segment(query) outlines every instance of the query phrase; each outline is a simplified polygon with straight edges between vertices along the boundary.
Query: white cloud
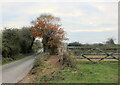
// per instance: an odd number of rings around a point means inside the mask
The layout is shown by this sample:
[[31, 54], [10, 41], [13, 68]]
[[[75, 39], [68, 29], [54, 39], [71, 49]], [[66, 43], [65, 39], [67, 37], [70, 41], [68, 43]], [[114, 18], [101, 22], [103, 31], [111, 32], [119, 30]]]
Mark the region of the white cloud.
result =
[[[114, 25], [116, 28], [117, 22], [117, 3], [83, 3], [77, 2], [79, 3], [73, 2], [61, 2], [63, 3], [53, 2], [46, 3], [40, 2], [42, 3], [5, 3], [4, 6], [3, 10], [4, 9], [3, 13], [7, 16], [8, 15], [15, 15], [19, 17], [12, 17], [10, 20], [8, 16], [8, 20], [4, 20], [4, 26], [11, 26], [20, 27], [24, 25], [28, 25], [29, 22], [38, 16], [42, 13], [50, 13], [61, 18], [63, 23], [63, 27], [66, 27], [65, 29], [67, 30], [68, 29], [67, 27], [69, 27], [69, 30], [74, 31], [76, 30], [76, 32], [81, 31], [101, 31], [113, 30], [114, 27], [108, 27], [103, 26], [102, 29], [99, 26], [110, 24]], [[85, 5], [85, 6], [88, 6], [88, 10], [81, 7]], [[89, 7], [93, 7], [93, 9], [97, 9], [96, 10], [92, 10], [92, 8], [89, 8]], [[91, 30], [88, 29], [91, 28], [95, 28]], [[70, 25], [71, 27], [67, 26]], [[65, 24], [68, 23], [68, 25]], [[88, 26], [90, 27], [85, 27]], [[16, 22], [17, 20], [17, 24]], [[73, 28], [75, 29], [72, 29]], [[103, 29], [104, 27], [104, 30]]]
[[19, 17], [13, 18], [13, 19], [9, 21], [10, 20], [7, 21], [3, 20], [3, 27], [14, 28], [12, 27], [16, 28], [20, 28], [24, 26], [30, 26], [30, 22], [27, 22], [32, 20], [29, 19], [25, 17], [27, 16], [21, 16]]
[[22, 10], [19, 10], [25, 14], [34, 14], [47, 13], [51, 13], [57, 16], [62, 16], [60, 17], [67, 16], [72, 16], [70, 17], [75, 16], [79, 16], [83, 15], [83, 14], [82, 10], [76, 8], [77, 3], [71, 4], [73, 3], [64, 3], [66, 2], [62, 3], [64, 2], [60, 3], [55, 2], [57, 3], [53, 2], [55, 3], [44, 3], [40, 2], [42, 3], [35, 3], [31, 5], [29, 5]]
[[106, 27], [108, 28], [100, 28], [88, 29], [83, 29], [79, 28], [75, 29], [75, 27], [73, 31], [72, 29], [68, 29], [65, 31], [72, 32], [96, 32], [109, 31], [117, 30], [117, 26], [116, 28], [114, 27], [110, 27], [112, 28]]
[[[74, 1], [72, 0], [1, 0], [1, 2], [72, 2]], [[74, 2], [118, 2], [120, 0], [75, 0]]]

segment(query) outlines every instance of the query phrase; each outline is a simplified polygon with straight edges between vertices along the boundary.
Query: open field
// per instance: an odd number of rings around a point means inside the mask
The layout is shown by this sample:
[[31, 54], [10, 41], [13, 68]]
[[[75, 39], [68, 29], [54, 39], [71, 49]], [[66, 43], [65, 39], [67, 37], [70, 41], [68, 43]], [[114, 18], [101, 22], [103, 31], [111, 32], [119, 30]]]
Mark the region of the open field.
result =
[[118, 70], [117, 63], [101, 63], [97, 64], [87, 63], [80, 63], [77, 65], [77, 69], [75, 70], [74, 70], [70, 68], [65, 68], [59, 71], [62, 73], [59, 75], [63, 75], [63, 76], [65, 80], [56, 79], [51, 82], [64, 83], [117, 83], [118, 77]]

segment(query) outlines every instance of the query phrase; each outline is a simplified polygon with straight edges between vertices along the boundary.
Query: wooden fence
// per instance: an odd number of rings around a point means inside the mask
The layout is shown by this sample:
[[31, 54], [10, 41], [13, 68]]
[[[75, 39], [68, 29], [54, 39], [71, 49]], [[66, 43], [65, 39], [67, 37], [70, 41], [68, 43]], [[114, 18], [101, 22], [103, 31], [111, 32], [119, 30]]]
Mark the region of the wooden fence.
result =
[[78, 56], [75, 58], [80, 59], [86, 59], [91, 62], [100, 62], [105, 60], [110, 61], [115, 61], [113, 60], [118, 61], [119, 60], [120, 52], [119, 54], [120, 50], [120, 47], [116, 46], [111, 47], [103, 46], [95, 47], [91, 46], [87, 47], [83, 46], [68, 46], [67, 49], [68, 50], [72, 51], [74, 55]]

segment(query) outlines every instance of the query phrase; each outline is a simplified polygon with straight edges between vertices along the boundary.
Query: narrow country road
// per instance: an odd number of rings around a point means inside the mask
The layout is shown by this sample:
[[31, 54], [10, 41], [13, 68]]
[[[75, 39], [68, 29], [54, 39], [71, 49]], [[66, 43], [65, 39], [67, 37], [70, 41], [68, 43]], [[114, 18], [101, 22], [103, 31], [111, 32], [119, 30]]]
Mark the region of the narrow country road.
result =
[[20, 60], [7, 64], [3, 65], [2, 68], [2, 83], [16, 83], [22, 79], [24, 77], [25, 77], [32, 67], [34, 59], [35, 59], [35, 56], [41, 52], [43, 51], [41, 50], [39, 50], [38, 53], [35, 54], [31, 56], [29, 56]]

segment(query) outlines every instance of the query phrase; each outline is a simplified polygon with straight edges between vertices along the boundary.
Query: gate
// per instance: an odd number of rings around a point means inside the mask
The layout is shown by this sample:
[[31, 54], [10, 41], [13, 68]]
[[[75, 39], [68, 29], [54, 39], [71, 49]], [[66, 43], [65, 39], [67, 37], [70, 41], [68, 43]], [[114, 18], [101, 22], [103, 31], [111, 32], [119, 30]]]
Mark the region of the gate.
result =
[[90, 46], [84, 47], [86, 46], [68, 46], [67, 49], [68, 50], [72, 51], [74, 55], [78, 56], [75, 58], [80, 59], [86, 59], [91, 62], [101, 62], [106, 60], [107, 61], [118, 61], [119, 60], [120, 52], [119, 54], [120, 50], [120, 47], [116, 46], [110, 47], [106, 46], [102, 46], [96, 47]]

